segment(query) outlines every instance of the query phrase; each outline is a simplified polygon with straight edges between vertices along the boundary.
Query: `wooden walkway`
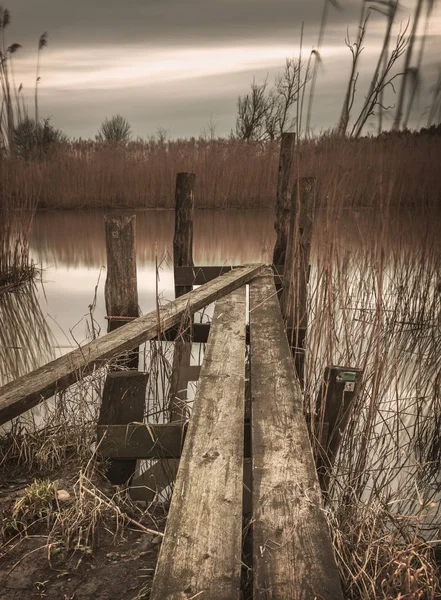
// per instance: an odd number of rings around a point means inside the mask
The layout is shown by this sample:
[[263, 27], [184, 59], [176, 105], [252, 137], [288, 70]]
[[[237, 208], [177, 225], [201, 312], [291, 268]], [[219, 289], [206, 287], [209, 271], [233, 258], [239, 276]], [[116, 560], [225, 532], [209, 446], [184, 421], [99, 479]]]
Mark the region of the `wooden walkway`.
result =
[[[115, 477], [127, 479], [134, 471], [137, 458], [154, 458], [172, 463], [176, 480], [150, 598], [154, 600], [239, 600], [242, 592], [244, 505], [244, 479], [252, 495], [251, 508], [252, 540], [252, 584], [254, 600], [343, 600], [342, 592], [322, 505], [320, 488], [303, 410], [302, 393], [280, 311], [274, 271], [265, 265], [252, 265], [234, 269], [220, 275], [216, 270], [202, 276], [215, 278], [172, 302], [163, 310], [140, 317], [95, 341], [7, 385], [0, 389], [0, 418], [3, 423], [58, 391], [62, 390], [101, 364], [178, 325], [185, 314], [191, 314], [214, 301], [215, 309], [200, 373], [192, 412], [189, 423], [178, 422], [161, 425], [141, 423], [146, 377], [136, 371], [113, 374], [108, 384], [98, 431], [100, 453], [116, 463]], [[246, 373], [250, 378], [251, 406], [246, 407]], [[251, 456], [251, 475], [245, 468], [244, 458]], [[125, 410], [121, 403], [128, 391], [131, 399]]]

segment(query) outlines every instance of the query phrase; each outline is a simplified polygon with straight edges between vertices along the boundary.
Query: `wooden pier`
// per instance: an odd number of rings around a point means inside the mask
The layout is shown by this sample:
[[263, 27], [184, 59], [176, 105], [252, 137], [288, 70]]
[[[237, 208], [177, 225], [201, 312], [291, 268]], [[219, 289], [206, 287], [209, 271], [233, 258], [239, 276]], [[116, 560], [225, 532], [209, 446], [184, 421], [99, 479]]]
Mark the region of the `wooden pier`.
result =
[[[291, 208], [290, 231], [279, 225], [276, 253], [288, 267], [283, 290], [284, 264], [273, 266], [261, 264], [227, 267], [194, 266], [192, 256], [192, 206], [194, 176], [179, 174], [177, 182], [177, 213], [174, 246], [176, 299], [163, 307], [139, 318], [137, 310], [133, 256], [121, 257], [113, 268], [129, 296], [122, 294], [114, 279], [106, 282], [106, 299], [109, 315], [109, 333], [0, 388], [0, 425], [7, 422], [63, 390], [112, 359], [119, 359], [107, 377], [97, 432], [98, 452], [112, 462], [109, 478], [115, 484], [131, 481], [138, 491], [136, 497], [149, 501], [170, 483], [175, 484], [151, 593], [150, 600], [238, 600], [241, 596], [243, 560], [244, 525], [251, 529], [252, 597], [256, 600], [342, 600], [343, 596], [323, 507], [329, 473], [361, 379], [361, 370], [329, 366], [317, 404], [320, 427], [305, 418], [302, 387], [304, 357], [299, 331], [304, 340], [307, 320], [306, 293], [309, 274], [309, 253], [313, 214], [309, 212], [307, 228], [302, 225], [298, 203]], [[143, 422], [147, 375], [137, 371], [137, 348], [151, 339], [176, 340], [170, 421], [162, 424]], [[107, 218], [108, 253], [113, 254], [112, 245], [134, 252], [134, 219], [122, 215]], [[289, 199], [286, 169], [291, 167], [293, 137], [283, 144], [279, 213], [285, 217]], [[198, 380], [190, 419], [178, 406], [190, 380]], [[194, 323], [191, 315], [215, 302], [212, 324]], [[191, 343], [206, 343], [202, 366], [190, 366]], [[134, 475], [138, 459], [157, 459], [147, 474]], [[280, 307], [294, 304], [301, 323], [288, 322]], [[314, 458], [310, 440], [316, 434], [321, 450]], [[293, 282], [295, 268], [302, 270], [300, 285]], [[181, 337], [182, 322], [190, 324], [186, 337]], [[314, 187], [310, 180], [305, 183], [310, 196]], [[293, 238], [293, 228], [302, 230]], [[290, 252], [285, 262], [286, 243]], [[294, 292], [300, 288], [300, 299]]]

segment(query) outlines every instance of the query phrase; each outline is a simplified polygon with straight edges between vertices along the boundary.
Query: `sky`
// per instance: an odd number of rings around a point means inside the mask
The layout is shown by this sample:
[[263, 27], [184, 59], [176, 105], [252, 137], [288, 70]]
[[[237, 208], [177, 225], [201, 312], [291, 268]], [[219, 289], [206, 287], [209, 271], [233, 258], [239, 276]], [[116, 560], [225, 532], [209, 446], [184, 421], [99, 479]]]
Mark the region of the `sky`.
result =
[[[11, 23], [6, 30], [7, 44], [18, 43], [22, 46], [13, 56], [16, 85], [23, 84], [31, 117], [34, 109], [34, 90], [38, 39], [43, 32], [48, 31], [48, 45], [41, 53], [39, 96], [40, 117], [51, 117], [51, 122], [72, 137], [94, 138], [104, 118], [120, 113], [131, 123], [134, 136], [149, 137], [164, 129], [169, 138], [205, 135], [214, 131], [216, 136], [228, 136], [235, 123], [238, 96], [248, 93], [252, 79], [259, 83], [268, 78], [269, 83], [282, 71], [286, 57], [296, 57], [299, 53], [302, 24], [304, 32], [302, 50], [305, 59], [317, 42], [324, 0], [126, 0], [122, 2], [111, 0], [15, 0], [3, 4], [11, 12]], [[330, 128], [338, 121], [351, 67], [351, 55], [345, 44], [346, 34], [356, 39], [361, 0], [340, 0], [341, 9], [330, 8], [327, 28], [321, 51], [322, 61], [317, 84], [312, 123], [316, 132]], [[436, 80], [440, 64], [441, 32], [441, 2], [435, 1], [424, 55], [422, 84], [410, 125], [416, 127], [425, 125], [431, 90]], [[361, 62], [354, 113], [362, 100], [379, 54], [386, 23], [382, 15], [374, 13], [370, 21]], [[394, 27], [394, 37], [413, 15], [415, 0], [403, 0]], [[388, 103], [392, 105], [395, 100], [389, 96]]]

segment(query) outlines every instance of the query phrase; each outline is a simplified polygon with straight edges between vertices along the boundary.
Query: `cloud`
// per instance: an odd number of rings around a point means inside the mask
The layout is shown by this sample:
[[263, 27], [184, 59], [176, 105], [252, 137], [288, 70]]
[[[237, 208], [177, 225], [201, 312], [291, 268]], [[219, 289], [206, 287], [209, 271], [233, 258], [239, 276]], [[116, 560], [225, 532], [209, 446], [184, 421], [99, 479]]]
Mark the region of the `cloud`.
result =
[[[135, 134], [153, 133], [158, 126], [164, 126], [177, 135], [197, 135], [212, 114], [220, 133], [227, 133], [234, 124], [237, 96], [246, 92], [254, 75], [259, 82], [268, 75], [270, 81], [283, 66], [285, 57], [298, 55], [301, 27], [304, 22], [303, 56], [307, 57], [317, 40], [323, 2], [307, 0], [135, 0], [128, 0], [124, 3], [114, 0], [76, 0], [74, 4], [55, 0], [33, 0], [31, 13], [28, 0], [14, 0], [11, 25], [8, 31], [8, 43], [19, 42], [23, 47], [14, 57], [16, 81], [23, 83], [31, 101], [35, 75], [37, 41], [43, 31], [49, 31], [49, 45], [42, 53], [40, 94], [42, 114], [52, 115], [55, 123], [72, 135], [93, 136], [103, 117], [120, 112], [130, 118]], [[322, 66], [318, 82], [314, 119], [320, 127], [332, 126], [337, 119], [349, 72], [351, 56], [344, 42], [348, 28], [352, 41], [356, 37], [360, 8], [360, 0], [344, 0], [342, 12], [330, 8], [324, 44], [321, 50]], [[385, 28], [385, 19], [376, 13], [371, 19], [360, 66], [358, 94], [361, 98], [367, 81], [375, 66]], [[439, 9], [431, 20], [424, 61], [431, 77], [437, 60], [441, 29], [441, 13]], [[400, 15], [399, 20], [405, 20], [414, 7], [411, 3]]]

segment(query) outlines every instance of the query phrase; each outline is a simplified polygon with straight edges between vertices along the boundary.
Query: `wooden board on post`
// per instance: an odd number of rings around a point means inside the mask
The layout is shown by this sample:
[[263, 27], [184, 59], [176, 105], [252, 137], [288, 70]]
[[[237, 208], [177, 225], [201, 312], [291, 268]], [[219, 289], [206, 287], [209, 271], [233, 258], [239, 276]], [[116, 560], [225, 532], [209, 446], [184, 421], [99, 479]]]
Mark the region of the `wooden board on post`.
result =
[[[105, 226], [107, 264], [107, 273], [105, 285], [105, 298], [109, 333], [122, 326], [135, 318], [139, 317], [136, 264], [136, 218], [135, 214], [111, 213], [104, 216]], [[126, 358], [120, 359], [117, 365], [127, 368], [138, 369], [138, 350], [131, 350]]]
[[245, 369], [245, 328], [246, 308], [245, 287], [216, 303], [214, 316], [180, 464], [151, 592], [150, 600], [173, 600], [202, 597], [206, 600], [232, 600], [239, 597], [241, 572], [243, 457], [244, 444], [243, 435]]
[[[102, 402], [97, 426], [112, 425], [124, 425], [133, 421], [142, 422], [144, 417], [146, 393], [148, 375], [137, 371], [119, 371], [108, 374], [104, 385]], [[134, 473], [136, 466], [136, 459], [112, 459], [106, 474], [110, 482], [115, 485], [125, 484]], [[98, 436], [98, 445], [101, 440]]]
[[362, 383], [363, 369], [357, 368], [337, 366], [328, 366], [325, 370], [322, 384], [317, 398], [316, 411], [316, 420], [314, 429], [318, 445], [316, 455], [317, 469], [322, 490], [326, 492], [329, 482], [329, 476], [342, 440], [344, 433], [349, 421], [354, 403], [357, 397]]
[[321, 493], [303, 411], [302, 395], [292, 359], [277, 298], [272, 273], [269, 269], [266, 274], [253, 280], [250, 285], [251, 388], [252, 398], [253, 521], [253, 574], [254, 600], [273, 600], [326, 598], [326, 600], [342, 600], [343, 596], [326, 521], [322, 507]]

